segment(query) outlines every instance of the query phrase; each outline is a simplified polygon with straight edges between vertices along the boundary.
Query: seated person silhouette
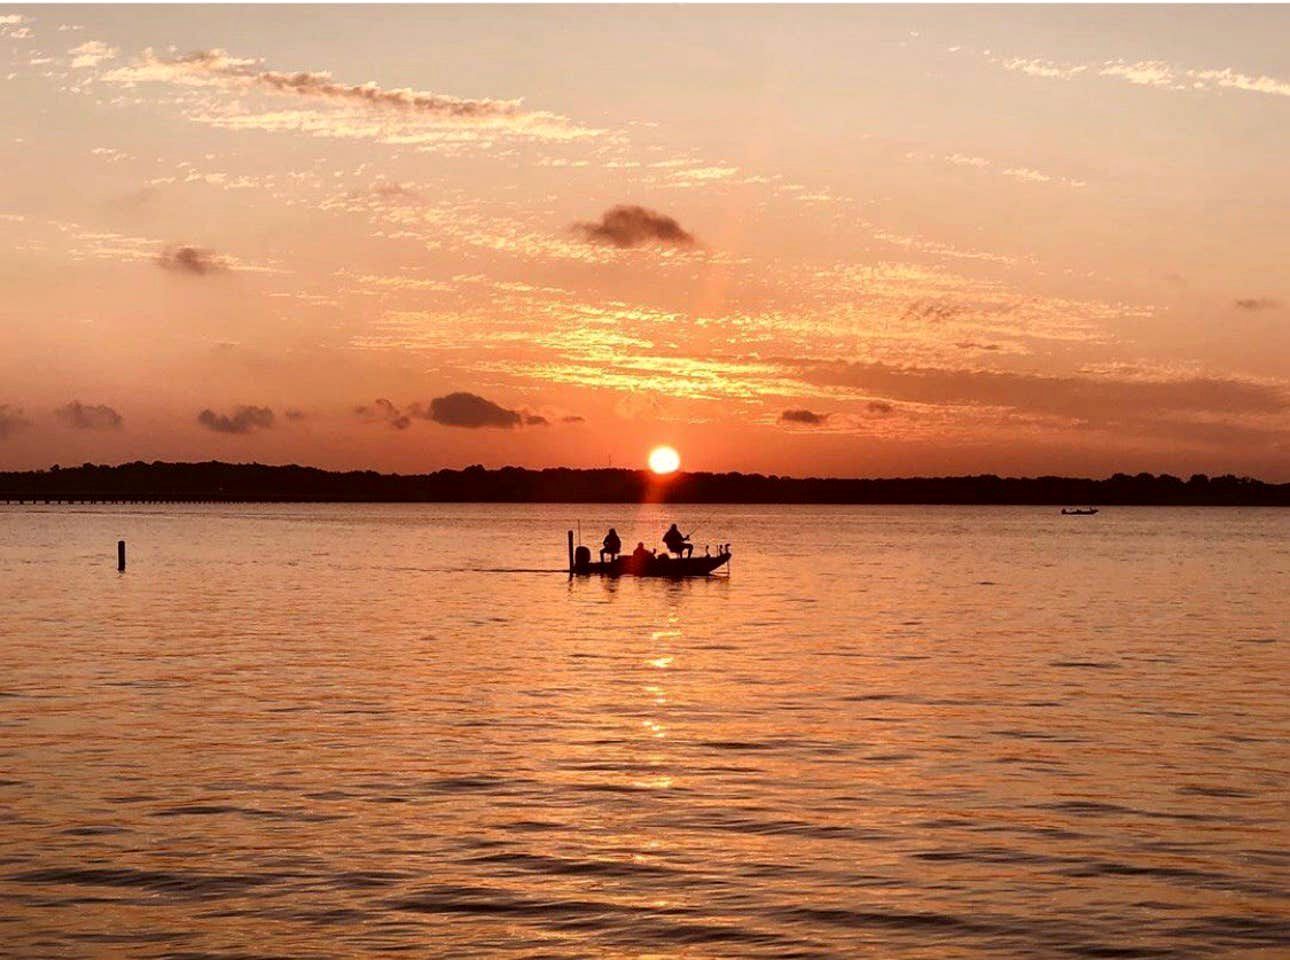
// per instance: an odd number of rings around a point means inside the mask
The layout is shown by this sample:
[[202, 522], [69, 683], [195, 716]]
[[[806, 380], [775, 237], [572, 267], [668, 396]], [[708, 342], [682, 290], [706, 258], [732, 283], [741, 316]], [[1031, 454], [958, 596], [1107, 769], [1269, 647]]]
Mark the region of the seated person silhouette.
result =
[[600, 560], [603, 564], [607, 554], [612, 562], [622, 552], [622, 544], [618, 534], [614, 528], [610, 528], [603, 541], [602, 547], [600, 551]]
[[693, 546], [690, 542], [689, 537], [682, 534], [674, 522], [663, 536], [663, 542], [670, 552], [677, 554], [678, 558], [684, 555], [687, 559], [693, 552]]

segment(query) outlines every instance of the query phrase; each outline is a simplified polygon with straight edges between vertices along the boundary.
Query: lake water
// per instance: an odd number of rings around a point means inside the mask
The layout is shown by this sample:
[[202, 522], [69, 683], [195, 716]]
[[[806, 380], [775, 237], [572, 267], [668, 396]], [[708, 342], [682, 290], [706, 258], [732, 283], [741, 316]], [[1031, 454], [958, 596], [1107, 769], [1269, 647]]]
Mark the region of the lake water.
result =
[[[13, 957], [351, 958], [375, 956], [692, 958], [1285, 957], [1290, 954], [1290, 636], [1290, 511], [1112, 508], [1095, 517], [1060, 517], [1054, 508], [175, 505], [0, 507], [0, 954]], [[702, 544], [734, 543], [729, 577], [683, 582], [567, 578], [565, 530], [580, 520], [588, 544], [614, 524], [627, 544], [656, 540], [673, 517]], [[116, 539], [129, 540], [129, 570], [115, 572]]]

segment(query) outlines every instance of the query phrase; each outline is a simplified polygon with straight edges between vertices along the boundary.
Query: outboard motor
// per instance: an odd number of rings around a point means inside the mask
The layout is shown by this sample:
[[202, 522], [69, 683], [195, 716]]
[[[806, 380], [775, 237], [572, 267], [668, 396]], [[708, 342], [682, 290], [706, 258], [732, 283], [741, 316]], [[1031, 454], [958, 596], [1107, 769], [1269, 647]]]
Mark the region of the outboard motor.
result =
[[591, 553], [590, 548], [584, 545], [579, 545], [574, 552], [574, 560], [573, 569], [577, 572], [584, 572], [588, 570], [591, 562]]

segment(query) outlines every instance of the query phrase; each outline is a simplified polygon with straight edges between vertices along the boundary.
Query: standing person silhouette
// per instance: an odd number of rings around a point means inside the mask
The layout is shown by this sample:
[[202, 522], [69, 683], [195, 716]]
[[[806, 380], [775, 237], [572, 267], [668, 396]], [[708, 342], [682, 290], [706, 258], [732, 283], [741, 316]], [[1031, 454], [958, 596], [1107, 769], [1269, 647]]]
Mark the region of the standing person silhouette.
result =
[[622, 543], [614, 528], [610, 528], [605, 538], [604, 538], [600, 552], [600, 562], [604, 562], [607, 554], [612, 562], [622, 552]]
[[677, 554], [678, 558], [684, 555], [687, 559], [693, 552], [693, 546], [688, 537], [682, 534], [674, 522], [665, 533], [662, 539], [664, 544], [670, 552]]

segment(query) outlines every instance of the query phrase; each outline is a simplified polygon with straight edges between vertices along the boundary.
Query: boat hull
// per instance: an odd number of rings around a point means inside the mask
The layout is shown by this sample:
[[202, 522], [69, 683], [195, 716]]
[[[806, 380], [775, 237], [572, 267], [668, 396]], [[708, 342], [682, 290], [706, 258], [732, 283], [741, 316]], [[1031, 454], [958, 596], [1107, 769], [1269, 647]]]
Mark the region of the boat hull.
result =
[[629, 555], [621, 556], [612, 561], [575, 564], [571, 572], [576, 575], [630, 576], [668, 578], [675, 579], [707, 576], [728, 563], [730, 556], [729, 552], [713, 556], [702, 556], [686, 558], [675, 558], [665, 555], [648, 557], [643, 562]]

